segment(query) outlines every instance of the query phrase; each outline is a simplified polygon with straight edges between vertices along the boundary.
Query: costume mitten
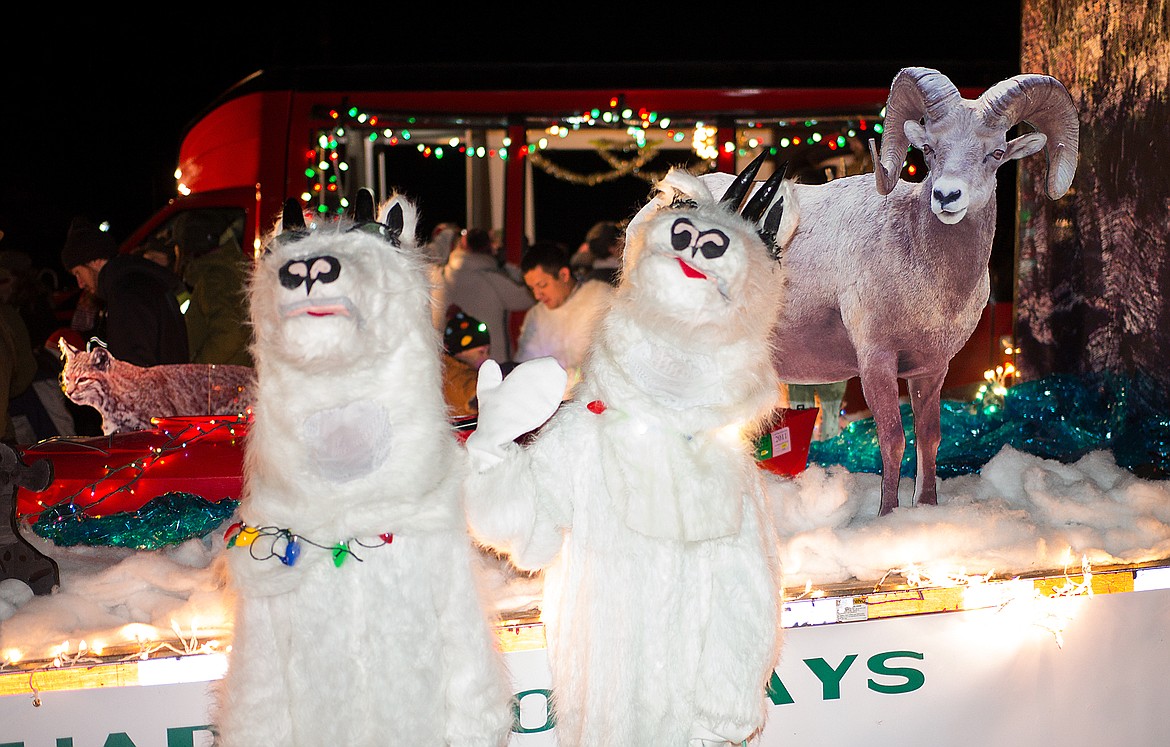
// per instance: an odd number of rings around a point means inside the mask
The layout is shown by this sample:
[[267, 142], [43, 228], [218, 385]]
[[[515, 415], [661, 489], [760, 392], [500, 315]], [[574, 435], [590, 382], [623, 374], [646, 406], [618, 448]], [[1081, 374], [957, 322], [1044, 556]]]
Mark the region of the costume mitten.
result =
[[567, 374], [552, 357], [544, 357], [521, 363], [505, 379], [498, 364], [491, 360], [486, 361], [479, 370], [477, 386], [478, 412], [476, 430], [466, 439], [466, 445], [474, 467], [481, 470], [493, 466], [504, 458], [504, 446], [544, 424], [560, 405], [567, 381]]

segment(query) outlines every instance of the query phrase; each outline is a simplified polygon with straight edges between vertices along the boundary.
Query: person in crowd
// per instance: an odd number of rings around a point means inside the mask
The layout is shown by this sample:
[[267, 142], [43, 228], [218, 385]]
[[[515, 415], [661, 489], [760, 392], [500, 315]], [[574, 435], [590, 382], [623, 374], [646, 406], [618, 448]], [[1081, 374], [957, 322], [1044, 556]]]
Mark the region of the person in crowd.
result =
[[462, 230], [459, 224], [452, 222], [440, 222], [432, 230], [430, 238], [423, 248], [423, 252], [429, 260], [440, 266], [446, 265], [451, 254], [460, 238]]
[[453, 306], [482, 321], [492, 330], [490, 348], [491, 358], [502, 365], [512, 361], [514, 346], [509, 334], [509, 315], [514, 312], [522, 312], [531, 308], [535, 301], [526, 288], [515, 281], [499, 268], [493, 251], [489, 233], [482, 229], [471, 228], [463, 232], [443, 271], [443, 293], [441, 299], [443, 309]]
[[4, 272], [10, 285], [3, 293], [7, 296], [7, 302], [17, 309], [28, 331], [30, 340], [44, 339], [57, 325], [53, 295], [56, 278], [50, 269], [37, 266], [28, 252], [13, 248], [0, 249], [0, 272]]
[[140, 366], [189, 362], [186, 324], [179, 306], [179, 296], [187, 291], [179, 276], [156, 263], [136, 255], [120, 254], [112, 237], [84, 218], [74, 218], [61, 253], [62, 265], [74, 275], [79, 286], [102, 301], [105, 307], [93, 332], [102, 339], [115, 358]]
[[25, 392], [33, 382], [37, 368], [27, 327], [18, 309], [9, 302], [15, 285], [15, 278], [8, 268], [0, 268], [0, 442], [10, 446], [17, 445], [17, 434], [10, 413], [10, 403]]
[[571, 271], [569, 249], [560, 243], [537, 240], [522, 258], [521, 265], [524, 281], [538, 302], [526, 314], [521, 327], [516, 361], [521, 362], [547, 356], [554, 357], [569, 375], [568, 394], [579, 379], [581, 367], [600, 316], [610, 302], [615, 288], [606, 282], [590, 279], [578, 281]]
[[176, 245], [167, 246], [166, 242], [158, 238], [152, 237], [135, 249], [136, 253], [173, 271], [177, 270], [178, 260], [178, 251]]
[[611, 221], [601, 221], [593, 225], [586, 236], [584, 245], [592, 260], [586, 278], [600, 280], [616, 286], [618, 282], [625, 242], [623, 232], [619, 224]]
[[433, 300], [432, 309], [433, 320], [436, 328], [441, 331], [446, 325], [448, 304], [446, 300], [447, 291], [445, 286], [444, 271], [451, 254], [459, 240], [462, 230], [458, 223], [450, 222], [440, 222], [432, 229], [429, 240], [422, 248], [423, 255], [429, 265], [428, 270], [431, 279]]
[[445, 353], [443, 375], [444, 395], [454, 417], [475, 416], [478, 412], [476, 395], [477, 389], [478, 370], [490, 356], [491, 337], [488, 325], [453, 306], [450, 311], [443, 335]]
[[18, 443], [35, 443], [57, 436], [96, 436], [102, 434], [100, 415], [91, 407], [75, 403], [68, 399], [62, 388], [61, 377], [64, 362], [60, 344], [62, 339], [74, 347], [84, 349], [85, 342], [77, 332], [64, 326], [50, 334], [41, 345], [33, 350], [37, 368], [30, 386], [10, 402], [10, 413], [17, 435]]
[[[492, 245], [492, 251], [500, 268], [515, 282], [522, 285], [523, 281], [518, 263], [509, 260], [503, 229], [495, 228], [490, 233]], [[526, 238], [522, 237], [522, 252], [529, 246]]]
[[186, 324], [190, 361], [194, 363], [252, 366], [249, 350], [250, 334], [246, 304], [246, 288], [248, 273], [248, 263], [228, 221], [215, 212], [190, 209], [175, 220], [173, 233], [183, 280], [190, 289], [190, 303], [184, 314]]

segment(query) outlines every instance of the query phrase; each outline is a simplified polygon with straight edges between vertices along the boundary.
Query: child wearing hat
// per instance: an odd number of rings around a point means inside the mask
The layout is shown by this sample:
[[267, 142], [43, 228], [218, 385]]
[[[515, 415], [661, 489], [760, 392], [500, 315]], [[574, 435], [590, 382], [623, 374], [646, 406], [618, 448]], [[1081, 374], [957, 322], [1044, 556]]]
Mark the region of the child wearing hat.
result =
[[478, 415], [476, 392], [479, 367], [490, 357], [490, 334], [486, 324], [455, 307], [451, 307], [443, 335], [445, 351], [443, 373], [444, 396], [454, 417], [466, 417]]

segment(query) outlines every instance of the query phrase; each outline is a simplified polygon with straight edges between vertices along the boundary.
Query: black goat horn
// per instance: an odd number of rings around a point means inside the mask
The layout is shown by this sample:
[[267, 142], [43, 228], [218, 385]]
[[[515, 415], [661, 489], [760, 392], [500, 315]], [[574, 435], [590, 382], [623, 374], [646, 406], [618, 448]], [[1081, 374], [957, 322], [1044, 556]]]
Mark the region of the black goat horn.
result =
[[741, 212], [744, 218], [753, 223], [758, 222], [777, 193], [786, 174], [787, 162], [784, 162], [750, 199]]
[[355, 199], [354, 212], [354, 220], [358, 223], [365, 223], [375, 221], [375, 210], [373, 192], [367, 188], [363, 188], [358, 191]]
[[306, 231], [306, 226], [302, 210], [299, 201], [295, 198], [290, 197], [285, 202], [282, 215], [282, 231]]
[[720, 200], [720, 204], [729, 205], [733, 211], [738, 210], [740, 204], [747, 193], [754, 179], [769, 152], [765, 150], [743, 169], [726, 191]]

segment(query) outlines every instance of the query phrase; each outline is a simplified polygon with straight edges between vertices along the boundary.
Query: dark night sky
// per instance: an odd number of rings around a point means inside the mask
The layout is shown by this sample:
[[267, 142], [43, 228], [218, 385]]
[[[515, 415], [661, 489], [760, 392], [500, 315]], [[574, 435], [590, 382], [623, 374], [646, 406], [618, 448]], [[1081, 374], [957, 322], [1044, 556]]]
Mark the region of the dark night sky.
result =
[[[8, 30], [28, 32], [32, 52], [7, 56], [9, 91], [0, 113], [7, 174], [0, 182], [0, 249], [26, 250], [42, 265], [54, 267], [72, 215], [111, 221], [114, 238], [120, 241], [174, 195], [173, 173], [183, 130], [215, 97], [252, 72], [272, 65], [396, 62], [578, 62], [596, 59], [664, 65], [671, 60], [892, 61], [945, 68], [948, 62], [976, 61], [1000, 64], [1014, 72], [1019, 60], [1019, 2], [974, 3], [947, 12], [950, 34], [939, 33], [938, 4], [906, 9], [896, 17], [869, 3], [847, 13], [847, 4], [818, 4], [816, 9], [770, 11], [776, 18], [725, 18], [694, 27], [684, 12], [661, 5], [646, 10], [634, 6], [600, 19], [589, 10], [582, 19], [528, 20], [463, 19], [450, 15], [405, 19], [394, 8], [356, 20], [352, 8], [338, 7], [336, 14], [245, 22], [232, 11], [211, 19], [117, 20], [62, 16], [5, 23]], [[759, 40], [746, 41], [742, 28], [761, 35]]]

